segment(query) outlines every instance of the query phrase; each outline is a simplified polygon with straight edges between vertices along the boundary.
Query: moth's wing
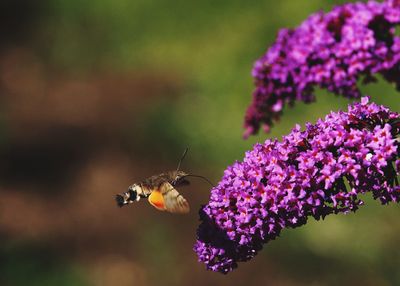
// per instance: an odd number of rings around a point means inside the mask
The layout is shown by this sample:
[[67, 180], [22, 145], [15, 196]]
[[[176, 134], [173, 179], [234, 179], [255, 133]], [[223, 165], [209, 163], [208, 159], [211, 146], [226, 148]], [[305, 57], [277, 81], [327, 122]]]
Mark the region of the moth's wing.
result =
[[177, 181], [172, 185], [175, 187], [185, 186], [190, 185], [190, 182], [186, 179], [181, 179]]
[[181, 214], [188, 213], [190, 209], [189, 205], [186, 199], [181, 195], [179, 193], [169, 182], [165, 182], [160, 185], [159, 189], [152, 192], [148, 198], [149, 203], [157, 209], [161, 211], [167, 211], [173, 213], [179, 213]]
[[164, 197], [160, 190], [156, 190], [152, 192], [151, 193], [148, 198], [149, 203], [155, 207], [157, 209], [161, 211], [165, 211], [166, 210], [165, 206], [165, 202]]
[[160, 187], [160, 191], [163, 196], [164, 200], [164, 206], [165, 210], [169, 212], [174, 213], [184, 214], [189, 212], [190, 210], [189, 204], [185, 198], [168, 182], [164, 182]]

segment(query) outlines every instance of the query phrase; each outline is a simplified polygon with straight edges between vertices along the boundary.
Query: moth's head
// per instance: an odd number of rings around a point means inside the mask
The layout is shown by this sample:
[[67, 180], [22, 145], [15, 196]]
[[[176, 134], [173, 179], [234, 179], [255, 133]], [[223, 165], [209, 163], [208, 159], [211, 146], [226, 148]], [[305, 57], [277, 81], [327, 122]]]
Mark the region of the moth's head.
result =
[[172, 175], [173, 179], [173, 186], [178, 186], [189, 185], [190, 183], [186, 178], [189, 174], [183, 171], [173, 171]]
[[128, 204], [135, 202], [133, 201], [138, 201], [140, 200], [140, 196], [138, 194], [137, 190], [138, 186], [137, 185], [133, 185], [129, 187], [127, 192], [121, 193], [116, 195], [115, 198], [116, 201], [118, 206], [121, 207]]
[[177, 180], [181, 179], [189, 175], [189, 174], [183, 171], [179, 171], [181, 170], [177, 171], [176, 172], [175, 176]]

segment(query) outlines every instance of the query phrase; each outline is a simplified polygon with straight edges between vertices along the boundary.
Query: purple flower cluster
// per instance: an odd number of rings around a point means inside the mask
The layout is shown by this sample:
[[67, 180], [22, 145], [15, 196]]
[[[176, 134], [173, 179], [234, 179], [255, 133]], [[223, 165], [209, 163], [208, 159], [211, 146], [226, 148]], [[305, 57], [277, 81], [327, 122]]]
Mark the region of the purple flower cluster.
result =
[[198, 230], [198, 239], [194, 247], [201, 261], [211, 270], [226, 273], [237, 267], [237, 262], [251, 259], [262, 248], [263, 244], [277, 237], [284, 228], [293, 228], [305, 224], [309, 216], [319, 219], [329, 214], [346, 213], [357, 210], [363, 203], [357, 195], [369, 192], [383, 204], [400, 201], [400, 189], [398, 178], [400, 171], [400, 115], [384, 107], [368, 102], [368, 97], [363, 97], [360, 102], [349, 106], [348, 112], [329, 113], [324, 120], [319, 119], [315, 125], [307, 124], [305, 132], [300, 130], [300, 126], [296, 126], [289, 135], [283, 137], [282, 141], [268, 140], [263, 144], [256, 144], [252, 150], [247, 152], [243, 162], [238, 162], [227, 168], [221, 181], [212, 191], [209, 203], [200, 210], [201, 225]]
[[267, 133], [274, 121], [279, 119], [285, 104], [293, 105], [297, 99], [307, 103], [315, 100], [313, 90], [317, 87], [352, 98], [357, 98], [361, 96], [360, 91], [357, 86], [357, 81], [362, 77], [364, 84], [376, 80], [374, 74], [381, 74], [388, 82], [394, 82], [400, 90], [400, 37], [395, 36], [395, 26], [400, 23], [400, 0], [388, 0], [382, 3], [374, 1], [364, 3], [351, 3], [336, 7], [329, 13], [318, 12], [312, 15], [295, 29], [282, 29], [279, 33], [275, 42], [261, 58], [255, 62], [252, 74], [255, 79], [256, 88], [253, 94], [253, 100], [246, 113], [244, 126], [246, 130], [244, 136], [246, 137], [257, 132], [261, 124]]

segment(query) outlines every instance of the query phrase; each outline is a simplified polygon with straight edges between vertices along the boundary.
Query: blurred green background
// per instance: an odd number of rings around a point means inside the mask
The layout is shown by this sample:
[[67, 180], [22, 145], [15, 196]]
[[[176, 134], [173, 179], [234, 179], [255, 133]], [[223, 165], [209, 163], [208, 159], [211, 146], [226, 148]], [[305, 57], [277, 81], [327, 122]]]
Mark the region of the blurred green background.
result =
[[[0, 285], [320, 285], [400, 285], [400, 250], [400, 210], [398, 205], [381, 206], [366, 195], [366, 205], [355, 214], [327, 217], [322, 223], [311, 219], [307, 225], [295, 230], [285, 230], [280, 238], [268, 244], [253, 261], [240, 264], [237, 270], [226, 276], [206, 271], [192, 250], [198, 223], [197, 209], [209, 199], [209, 185], [194, 179], [191, 186], [181, 190], [191, 203], [192, 211], [188, 216], [176, 216], [156, 211], [145, 202], [123, 209], [115, 207], [113, 194], [126, 190], [128, 185], [154, 174], [174, 168], [185, 147], [191, 148], [183, 164], [183, 170], [206, 176], [217, 183], [228, 164], [241, 159], [254, 143], [285, 134], [297, 123], [313, 122], [331, 110], [346, 109], [348, 100], [318, 91], [317, 104], [298, 104], [286, 112], [271, 134], [260, 134], [245, 141], [241, 138], [244, 112], [251, 99], [253, 86], [250, 74], [253, 62], [265, 52], [280, 28], [297, 26], [311, 13], [321, 9], [327, 10], [346, 1], [316, 0], [247, 1], [119, 0], [78, 1], [72, 0], [34, 1], [24, 0], [2, 0], [0, 6], [0, 198]], [[380, 82], [363, 88], [376, 101], [400, 112], [398, 95], [390, 84]]]

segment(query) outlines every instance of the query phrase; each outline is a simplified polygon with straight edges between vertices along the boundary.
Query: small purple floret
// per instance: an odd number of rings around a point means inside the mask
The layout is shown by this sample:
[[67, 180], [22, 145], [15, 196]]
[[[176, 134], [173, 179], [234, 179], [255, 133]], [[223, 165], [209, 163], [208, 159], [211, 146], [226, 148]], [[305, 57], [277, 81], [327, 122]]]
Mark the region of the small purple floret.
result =
[[256, 144], [252, 150], [247, 152], [243, 162], [236, 162], [225, 170], [223, 178], [217, 186], [212, 189], [209, 203], [200, 210], [201, 225], [198, 230], [198, 240], [194, 247], [200, 261], [204, 262], [209, 270], [227, 273], [237, 266], [237, 262], [246, 261], [254, 257], [264, 244], [276, 238], [284, 228], [294, 228], [305, 224], [310, 216], [318, 220], [329, 214], [355, 212], [363, 203], [359, 195], [369, 192], [383, 204], [400, 201], [400, 189], [398, 179], [400, 171], [400, 114], [390, 111], [385, 107], [368, 102], [368, 98], [362, 98], [361, 103], [350, 105], [347, 112], [330, 113], [324, 120], [320, 119], [315, 125], [307, 124], [305, 130], [301, 132], [299, 124], [280, 142], [276, 140], [268, 140], [263, 144]]
[[382, 3], [374, 1], [351, 3], [336, 7], [328, 13], [319, 12], [312, 15], [298, 27], [294, 29], [282, 29], [279, 33], [275, 42], [261, 58], [255, 62], [252, 74], [255, 80], [256, 89], [253, 94], [253, 100], [247, 111], [245, 118], [245, 137], [256, 133], [262, 124], [264, 130], [268, 132], [274, 121], [279, 119], [286, 104], [293, 105], [297, 99], [307, 103], [315, 100], [314, 89], [321, 88], [351, 98], [357, 98], [361, 96], [357, 83], [360, 78], [366, 83], [376, 81], [375, 74], [381, 74], [387, 81], [395, 83], [400, 91], [400, 37], [395, 35], [395, 28], [400, 22], [400, 4], [398, 0], [389, 0]]

